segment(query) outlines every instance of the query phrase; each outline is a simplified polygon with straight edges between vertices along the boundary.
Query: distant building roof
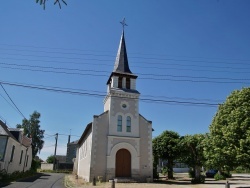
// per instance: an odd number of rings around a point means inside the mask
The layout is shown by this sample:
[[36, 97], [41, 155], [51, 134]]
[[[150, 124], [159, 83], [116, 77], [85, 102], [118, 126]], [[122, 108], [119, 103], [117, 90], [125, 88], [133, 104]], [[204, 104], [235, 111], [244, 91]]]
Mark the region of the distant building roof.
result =
[[76, 140], [74, 141], [73, 141], [67, 144], [78, 144], [78, 141], [80, 140]]

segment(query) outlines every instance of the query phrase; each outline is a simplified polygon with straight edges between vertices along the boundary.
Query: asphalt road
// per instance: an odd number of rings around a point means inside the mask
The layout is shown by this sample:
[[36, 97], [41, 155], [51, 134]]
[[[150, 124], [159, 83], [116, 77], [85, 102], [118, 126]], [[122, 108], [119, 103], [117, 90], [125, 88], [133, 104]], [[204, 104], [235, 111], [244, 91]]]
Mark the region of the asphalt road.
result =
[[2, 187], [7, 188], [65, 188], [63, 181], [64, 179], [65, 174], [55, 173], [41, 173], [36, 176], [31, 178], [29, 178], [15, 182], [12, 183]]

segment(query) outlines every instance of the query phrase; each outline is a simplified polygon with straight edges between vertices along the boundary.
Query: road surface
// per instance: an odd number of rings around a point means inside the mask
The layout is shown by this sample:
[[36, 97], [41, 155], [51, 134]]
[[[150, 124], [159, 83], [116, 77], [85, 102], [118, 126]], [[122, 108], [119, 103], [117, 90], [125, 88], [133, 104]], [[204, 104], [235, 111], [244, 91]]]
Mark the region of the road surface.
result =
[[64, 178], [65, 174], [59, 173], [41, 173], [34, 177], [18, 181], [2, 187], [6, 188], [65, 188], [64, 183]]

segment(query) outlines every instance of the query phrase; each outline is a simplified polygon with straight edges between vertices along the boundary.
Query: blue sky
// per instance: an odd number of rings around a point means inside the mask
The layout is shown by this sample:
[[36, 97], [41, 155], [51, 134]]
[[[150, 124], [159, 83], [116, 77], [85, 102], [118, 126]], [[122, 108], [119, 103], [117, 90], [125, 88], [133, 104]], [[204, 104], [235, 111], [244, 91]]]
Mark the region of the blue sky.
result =
[[[230, 93], [234, 90], [250, 86], [250, 21], [250, 2], [246, 0], [237, 1], [227, 0], [162, 0], [154, 1], [150, 0], [124, 1], [119, 0], [99, 1], [67, 1], [68, 6], [62, 5], [62, 10], [55, 6], [52, 0], [47, 1], [46, 10], [33, 1], [19, 1], [10, 0], [1, 2], [0, 11], [0, 80], [10, 96], [22, 113], [28, 118], [35, 110], [41, 113], [41, 128], [45, 130], [45, 145], [39, 156], [43, 159], [54, 152], [55, 139], [53, 135], [59, 133], [58, 147], [57, 154], [66, 155], [67, 135], [72, 134], [72, 141], [78, 139], [87, 124], [92, 121], [93, 115], [97, 115], [103, 112], [103, 97], [106, 93], [106, 82], [113, 68], [122, 30], [120, 22], [125, 16], [128, 26], [124, 29], [130, 68], [132, 72], [138, 75], [137, 88], [141, 95], [140, 112], [144, 117], [153, 122], [153, 136], [158, 136], [163, 130], [173, 130], [182, 135], [209, 132], [208, 128], [218, 108], [212, 104], [222, 103]], [[22, 122], [23, 117], [17, 112], [2, 89], [0, 87], [0, 118], [7, 123], [9, 127], [13, 127]], [[56, 92], [13, 86], [13, 82], [25, 86], [55, 87], [72, 92], [78, 90], [83, 94], [70, 94], [63, 92]], [[194, 105], [197, 103], [207, 103], [204, 105]], [[94, 97], [93, 93], [101, 96]]]

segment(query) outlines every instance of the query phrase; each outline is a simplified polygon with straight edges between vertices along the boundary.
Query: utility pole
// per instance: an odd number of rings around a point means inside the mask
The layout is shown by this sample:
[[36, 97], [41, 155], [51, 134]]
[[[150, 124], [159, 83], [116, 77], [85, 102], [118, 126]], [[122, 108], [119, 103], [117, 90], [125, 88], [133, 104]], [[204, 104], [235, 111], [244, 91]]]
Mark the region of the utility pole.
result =
[[56, 170], [55, 166], [56, 164], [56, 157], [57, 143], [58, 137], [58, 133], [54, 134], [56, 135], [55, 139], [56, 139], [55, 147], [54, 156], [53, 169], [54, 170]]

